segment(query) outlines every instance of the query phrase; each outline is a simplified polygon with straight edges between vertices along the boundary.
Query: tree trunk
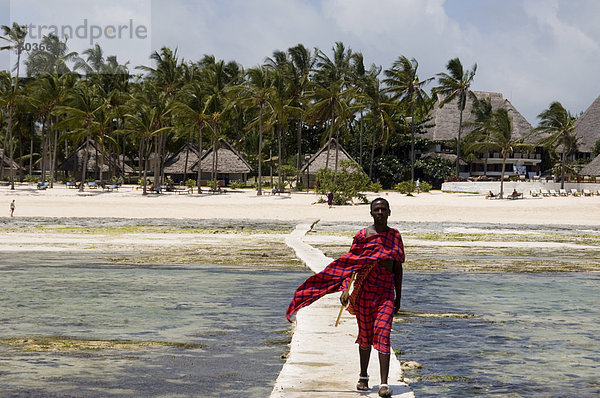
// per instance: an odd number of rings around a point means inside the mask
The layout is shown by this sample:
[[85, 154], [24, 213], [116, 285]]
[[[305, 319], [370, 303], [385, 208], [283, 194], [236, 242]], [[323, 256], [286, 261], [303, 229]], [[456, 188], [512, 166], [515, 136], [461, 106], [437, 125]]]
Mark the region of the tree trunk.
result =
[[83, 192], [84, 188], [84, 184], [86, 179], [87, 172], [87, 168], [89, 147], [89, 143], [91, 135], [91, 127], [89, 121], [87, 124], [87, 131], [85, 148], [82, 169], [82, 173], [81, 182], [79, 188], [79, 192]]
[[259, 137], [258, 160], [258, 187], [257, 194], [258, 196], [262, 195], [262, 152], [263, 138], [262, 115], [264, 105], [260, 103], [259, 110]]
[[459, 121], [459, 126], [457, 144], [457, 149], [456, 170], [456, 177], [457, 181], [459, 179], [460, 167], [460, 149], [461, 137], [462, 127], [463, 111], [461, 108], [460, 112]]
[[563, 140], [563, 151], [561, 155], [561, 189], [564, 189], [565, 172], [566, 154], [567, 150], [566, 146]]
[[411, 168], [411, 182], [413, 182], [415, 178], [414, 168], [416, 167], [414, 166], [415, 160], [415, 141], [414, 120], [414, 106], [415, 105], [411, 106], [411, 152], [410, 156]]
[[144, 164], [143, 171], [143, 195], [147, 195], [147, 175], [148, 163], [147, 146], [145, 137], [143, 137], [141, 143], [141, 147], [140, 145], [141, 152], [140, 163], [141, 163], [143, 157]]
[[197, 182], [198, 192], [200, 195], [201, 191], [201, 174], [202, 166], [201, 168], [202, 162], [201, 164], [202, 154], [202, 146], [203, 130], [201, 126], [199, 128], [199, 158], [198, 163]]
[[282, 126], [279, 126], [278, 129], [278, 190], [281, 191], [282, 189], [282, 176], [281, 172], [282, 154], [282, 133], [281, 135]]
[[58, 146], [58, 131], [54, 130], [53, 141], [53, 145], [49, 148], [51, 149], [50, 153], [51, 157], [50, 168], [50, 175], [51, 173], [50, 187], [53, 188], [53, 184], [55, 179], [55, 170], [57, 154]]
[[503, 185], [504, 181], [505, 167], [506, 163], [507, 155], [503, 155], [503, 160], [501, 172], [501, 181], [499, 197], [501, 200], [503, 197]]

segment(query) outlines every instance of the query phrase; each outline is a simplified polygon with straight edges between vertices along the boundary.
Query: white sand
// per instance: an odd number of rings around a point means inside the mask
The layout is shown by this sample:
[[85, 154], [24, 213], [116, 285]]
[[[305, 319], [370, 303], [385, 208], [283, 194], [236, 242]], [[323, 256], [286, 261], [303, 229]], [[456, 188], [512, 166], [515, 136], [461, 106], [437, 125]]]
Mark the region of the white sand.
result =
[[[182, 195], [175, 193], [151, 194], [143, 196], [141, 191], [129, 186], [122, 187], [119, 191], [107, 192], [86, 189], [83, 194], [74, 189], [66, 189], [64, 185], [58, 184], [52, 189], [38, 191], [34, 185], [21, 184], [14, 191], [5, 186], [0, 188], [0, 203], [5, 202], [5, 214], [9, 217], [9, 204], [14, 198], [16, 206], [15, 217], [44, 217], [143, 218], [237, 219], [296, 221], [316, 220], [329, 221], [370, 221], [368, 207], [362, 205], [352, 206], [336, 206], [330, 210], [326, 204], [315, 204], [319, 197], [313, 194], [297, 193], [290, 195], [269, 195], [257, 196], [255, 190], [229, 191], [223, 194]], [[435, 191], [410, 197], [393, 192], [380, 194], [367, 193], [368, 200], [381, 195], [390, 201], [392, 211], [391, 222], [414, 221], [438, 222], [442, 221], [511, 224], [553, 224], [600, 225], [600, 197], [565, 197], [527, 198], [520, 200], [486, 200], [483, 195], [443, 193]]]

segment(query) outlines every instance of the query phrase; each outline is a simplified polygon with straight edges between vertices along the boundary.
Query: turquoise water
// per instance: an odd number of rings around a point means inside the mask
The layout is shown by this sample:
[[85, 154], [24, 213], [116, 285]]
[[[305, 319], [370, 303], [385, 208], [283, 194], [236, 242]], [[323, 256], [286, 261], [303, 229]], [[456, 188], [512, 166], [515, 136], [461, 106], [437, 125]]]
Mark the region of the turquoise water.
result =
[[[455, 397], [488, 395], [513, 396], [591, 397], [600, 395], [600, 291], [600, 273], [536, 274], [497, 274], [429, 273], [405, 272], [402, 306], [415, 316], [399, 316], [395, 321], [392, 339], [393, 346], [402, 352], [401, 360], [415, 360], [423, 365], [422, 369], [406, 372], [417, 397], [451, 396]], [[475, 317], [435, 317], [430, 315], [443, 313], [470, 314]]]
[[62, 397], [69, 396], [237, 396], [242, 390], [245, 396], [263, 397], [268, 395], [284, 361], [279, 357], [287, 351], [289, 325], [284, 316], [291, 293], [310, 273], [302, 269], [263, 269], [202, 265], [170, 266], [117, 266], [95, 254], [5, 253], [0, 255], [0, 299], [2, 306], [0, 317], [0, 338], [40, 336], [66, 336], [84, 339], [151, 341], [196, 344], [194, 348], [157, 347], [140, 349], [63, 352], [27, 352], [0, 345], [0, 396]]

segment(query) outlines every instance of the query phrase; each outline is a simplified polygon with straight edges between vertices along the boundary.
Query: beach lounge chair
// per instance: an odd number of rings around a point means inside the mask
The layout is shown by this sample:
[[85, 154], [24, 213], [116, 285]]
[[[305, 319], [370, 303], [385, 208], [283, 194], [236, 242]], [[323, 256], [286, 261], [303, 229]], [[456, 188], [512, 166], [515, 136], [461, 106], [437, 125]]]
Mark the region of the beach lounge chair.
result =
[[78, 188], [78, 184], [74, 182], [69, 181], [67, 182], [66, 183], [66, 187], [69, 189], [74, 188], [74, 189]]
[[111, 192], [116, 189], [117, 191], [118, 189], [118, 185], [116, 184], [111, 184], [113, 185], [104, 186], [103, 189], [104, 190]]
[[583, 193], [584, 196], [592, 196], [592, 192], [588, 189], [583, 189], [582, 193]]
[[530, 194], [532, 197], [536, 197], [540, 196], [540, 192], [537, 191], [537, 189], [532, 189], [530, 192]]
[[568, 196], [569, 194], [569, 192], [564, 189], [559, 189], [559, 195], [562, 196]]
[[37, 189], [40, 190], [45, 190], [51, 185], [47, 182], [41, 182], [37, 184]]
[[542, 196], [547, 197], [551, 196], [550, 190], [549, 192], [547, 189], [541, 189], [540, 192]]
[[94, 181], [89, 181], [91, 182], [87, 182], [87, 185], [89, 189], [97, 189], [98, 187], [97, 183]]
[[575, 197], [577, 196], [581, 196], [578, 190], [576, 189], [571, 189], [570, 192], [571, 195]]
[[559, 196], [556, 190], [552, 189], [550, 189], [549, 192], [551, 196]]

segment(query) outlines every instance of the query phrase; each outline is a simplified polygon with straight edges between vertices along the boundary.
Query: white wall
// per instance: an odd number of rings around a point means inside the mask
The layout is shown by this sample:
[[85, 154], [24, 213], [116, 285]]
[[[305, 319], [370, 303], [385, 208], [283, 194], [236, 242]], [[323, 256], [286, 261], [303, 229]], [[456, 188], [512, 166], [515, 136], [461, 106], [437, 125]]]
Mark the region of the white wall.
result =
[[[446, 182], [442, 184], [442, 190], [450, 192], [464, 192], [486, 194], [491, 191], [497, 194], [500, 190], [500, 181], [490, 182], [468, 182]], [[515, 188], [518, 192], [528, 195], [531, 190], [535, 188], [539, 191], [541, 188], [559, 190], [561, 185], [560, 183], [542, 181], [528, 182], [519, 182], [505, 181], [503, 189], [505, 194], [511, 194]], [[586, 183], [566, 182], [564, 185], [567, 190], [574, 188], [580, 192], [584, 189], [588, 189], [595, 193], [600, 189], [600, 183]]]

